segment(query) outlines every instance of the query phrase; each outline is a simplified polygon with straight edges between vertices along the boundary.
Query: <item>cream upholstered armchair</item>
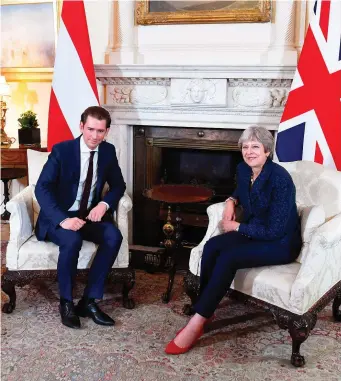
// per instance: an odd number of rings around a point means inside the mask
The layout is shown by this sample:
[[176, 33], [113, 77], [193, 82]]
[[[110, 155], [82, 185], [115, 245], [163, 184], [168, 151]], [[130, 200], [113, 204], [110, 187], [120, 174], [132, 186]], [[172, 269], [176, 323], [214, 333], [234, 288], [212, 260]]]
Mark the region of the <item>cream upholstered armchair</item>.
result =
[[[301, 220], [303, 245], [300, 255], [295, 262], [285, 265], [243, 269], [238, 271], [231, 286], [231, 296], [268, 308], [273, 314], [279, 326], [289, 330], [292, 340], [292, 350], [291, 363], [296, 366], [302, 366], [305, 362], [304, 358], [300, 353], [300, 345], [307, 339], [310, 332], [314, 327], [317, 319], [317, 313], [321, 310], [333, 299], [333, 314], [336, 321], [341, 321], [341, 314], [339, 310], [341, 303], [341, 172], [329, 169], [313, 162], [300, 161], [289, 163], [278, 163], [289, 171], [296, 186], [297, 194], [296, 198]], [[224, 207], [224, 203], [219, 203], [210, 206], [207, 211], [209, 218], [209, 225], [205, 236], [200, 244], [191, 250], [189, 269], [188, 274], [185, 279], [185, 289], [194, 305], [199, 292], [199, 282], [201, 258], [204, 245], [208, 239], [219, 234], [218, 224], [222, 217]], [[186, 305], [184, 311], [189, 314], [193, 311], [190, 305]]]
[[[27, 150], [29, 185], [7, 203], [6, 208], [11, 213], [10, 220], [10, 237], [7, 248], [6, 257], [6, 264], [7, 270], [2, 277], [2, 289], [9, 297], [9, 302], [4, 304], [2, 311], [9, 314], [14, 310], [16, 303], [15, 285], [23, 286], [35, 278], [56, 277], [56, 273], [59, 251], [58, 246], [50, 242], [39, 242], [34, 234], [34, 228], [40, 209], [34, 193], [35, 186], [44, 165], [47, 160], [49, 153], [31, 150]], [[128, 226], [128, 213], [133, 206], [129, 195], [125, 194], [120, 200], [117, 211], [114, 216], [114, 222], [122, 232], [123, 240], [120, 250], [108, 278], [115, 283], [122, 283], [123, 307], [128, 308], [134, 308], [134, 302], [128, 295], [135, 283], [135, 272], [129, 265]], [[85, 272], [96, 253], [97, 245], [91, 242], [84, 241], [79, 257], [78, 266], [79, 272]]]

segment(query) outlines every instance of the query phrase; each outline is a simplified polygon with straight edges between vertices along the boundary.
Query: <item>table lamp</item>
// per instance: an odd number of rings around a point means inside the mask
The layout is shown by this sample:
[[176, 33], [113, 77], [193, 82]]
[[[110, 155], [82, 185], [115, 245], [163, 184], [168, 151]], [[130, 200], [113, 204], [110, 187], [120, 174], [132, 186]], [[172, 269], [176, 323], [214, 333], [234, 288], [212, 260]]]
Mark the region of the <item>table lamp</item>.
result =
[[5, 77], [4, 76], [0, 76], [0, 109], [1, 115], [0, 113], [1, 119], [1, 134], [0, 136], [1, 148], [5, 148], [10, 146], [15, 140], [15, 138], [9, 138], [6, 133], [5, 131], [6, 119], [6, 113], [8, 109], [5, 101], [5, 97], [9, 97], [10, 95], [10, 88], [6, 81]]

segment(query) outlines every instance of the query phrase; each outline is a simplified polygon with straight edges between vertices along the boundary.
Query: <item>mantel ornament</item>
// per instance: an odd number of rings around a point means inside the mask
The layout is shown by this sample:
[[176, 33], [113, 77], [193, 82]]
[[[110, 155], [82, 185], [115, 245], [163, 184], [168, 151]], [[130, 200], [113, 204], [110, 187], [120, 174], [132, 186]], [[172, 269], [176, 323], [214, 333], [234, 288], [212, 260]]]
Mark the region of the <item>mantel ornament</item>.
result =
[[151, 86], [141, 85], [139, 86], [113, 86], [109, 91], [110, 96], [111, 96], [114, 103], [125, 104], [133, 104], [150, 105], [157, 104], [163, 102], [167, 97], [168, 91], [167, 87], [155, 85]]

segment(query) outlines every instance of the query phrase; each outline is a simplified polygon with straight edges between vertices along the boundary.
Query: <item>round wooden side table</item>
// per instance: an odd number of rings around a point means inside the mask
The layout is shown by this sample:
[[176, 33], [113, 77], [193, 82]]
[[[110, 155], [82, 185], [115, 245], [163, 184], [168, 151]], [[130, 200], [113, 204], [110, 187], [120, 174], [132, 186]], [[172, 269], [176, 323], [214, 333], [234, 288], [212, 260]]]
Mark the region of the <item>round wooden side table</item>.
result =
[[[162, 202], [168, 204], [168, 210], [167, 219], [163, 227], [163, 231], [165, 238], [162, 245], [165, 247], [165, 252], [162, 257], [161, 266], [164, 267], [167, 257], [171, 257], [171, 264], [169, 272], [169, 276], [167, 290], [162, 296], [162, 300], [165, 304], [169, 302], [174, 281], [174, 277], [177, 269], [177, 258], [182, 248], [181, 237], [182, 239], [182, 228], [181, 205], [182, 204], [198, 203], [208, 201], [213, 195], [213, 191], [207, 187], [201, 186], [174, 184], [164, 184], [160, 185], [156, 185], [151, 188], [144, 191], [144, 196], [152, 200]], [[175, 206], [176, 213], [175, 222], [175, 226], [172, 221], [172, 214], [171, 205]]]

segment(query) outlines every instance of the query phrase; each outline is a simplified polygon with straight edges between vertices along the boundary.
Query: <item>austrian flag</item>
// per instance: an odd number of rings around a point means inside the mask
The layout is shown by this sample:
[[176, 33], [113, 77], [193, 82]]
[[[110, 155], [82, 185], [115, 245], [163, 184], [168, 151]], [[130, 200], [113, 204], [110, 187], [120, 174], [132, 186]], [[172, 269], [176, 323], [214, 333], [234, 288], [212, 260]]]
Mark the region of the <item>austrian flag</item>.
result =
[[59, 33], [50, 101], [48, 124], [48, 150], [50, 151], [53, 145], [64, 140], [72, 139], [80, 134], [79, 129], [80, 116], [85, 109], [90, 106], [98, 105], [99, 101], [90, 43], [84, 6], [83, 1], [64, 1], [63, 3]]
[[341, 171], [341, 0], [317, 0], [314, 6], [314, 13], [308, 29], [294, 79], [282, 117], [278, 132], [276, 151], [279, 161], [290, 162], [288, 161], [305, 160], [314, 161]]

